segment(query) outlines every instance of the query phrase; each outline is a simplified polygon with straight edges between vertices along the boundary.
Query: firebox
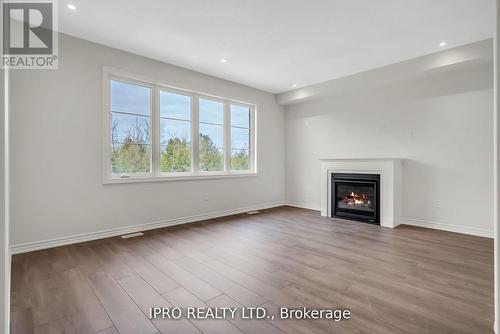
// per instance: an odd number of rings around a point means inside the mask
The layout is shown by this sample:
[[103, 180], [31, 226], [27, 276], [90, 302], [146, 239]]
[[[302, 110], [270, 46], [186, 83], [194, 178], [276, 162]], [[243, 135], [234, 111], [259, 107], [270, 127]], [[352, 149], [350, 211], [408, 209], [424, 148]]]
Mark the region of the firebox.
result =
[[331, 207], [332, 217], [345, 218], [380, 225], [380, 175], [376, 174], [359, 174], [333, 173], [331, 176]]

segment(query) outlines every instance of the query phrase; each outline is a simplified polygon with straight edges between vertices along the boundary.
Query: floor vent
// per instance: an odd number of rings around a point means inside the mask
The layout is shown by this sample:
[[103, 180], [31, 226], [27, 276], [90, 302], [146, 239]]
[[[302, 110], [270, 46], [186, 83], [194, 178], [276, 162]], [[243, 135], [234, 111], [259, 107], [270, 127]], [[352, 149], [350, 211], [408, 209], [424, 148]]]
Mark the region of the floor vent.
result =
[[142, 232], [139, 232], [130, 234], [124, 235], [122, 235], [121, 238], [126, 239], [136, 237], [143, 236], [143, 233]]
[[261, 212], [259, 211], [248, 211], [250, 212], [245, 213], [249, 215], [258, 214]]

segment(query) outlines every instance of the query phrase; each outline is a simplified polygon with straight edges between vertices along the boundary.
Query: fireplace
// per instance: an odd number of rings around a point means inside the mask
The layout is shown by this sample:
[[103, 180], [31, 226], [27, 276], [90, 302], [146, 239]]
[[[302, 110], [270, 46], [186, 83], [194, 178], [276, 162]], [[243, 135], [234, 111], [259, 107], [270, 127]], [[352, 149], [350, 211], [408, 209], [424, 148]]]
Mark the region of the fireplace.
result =
[[332, 217], [336, 217], [350, 219], [373, 224], [380, 224], [380, 174], [360, 174], [332, 173], [331, 176], [331, 207]]

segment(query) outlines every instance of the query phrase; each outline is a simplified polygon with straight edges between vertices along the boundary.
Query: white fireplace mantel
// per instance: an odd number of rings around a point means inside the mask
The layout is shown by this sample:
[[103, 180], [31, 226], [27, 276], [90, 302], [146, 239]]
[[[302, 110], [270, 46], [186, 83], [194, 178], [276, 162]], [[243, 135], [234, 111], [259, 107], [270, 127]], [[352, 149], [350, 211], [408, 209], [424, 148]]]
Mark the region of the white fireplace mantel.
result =
[[380, 222], [381, 226], [392, 228], [399, 225], [401, 216], [402, 194], [402, 173], [403, 159], [395, 158], [389, 158], [385, 159], [320, 159], [322, 172], [321, 173], [321, 215], [331, 217], [331, 173], [349, 173], [380, 174]]

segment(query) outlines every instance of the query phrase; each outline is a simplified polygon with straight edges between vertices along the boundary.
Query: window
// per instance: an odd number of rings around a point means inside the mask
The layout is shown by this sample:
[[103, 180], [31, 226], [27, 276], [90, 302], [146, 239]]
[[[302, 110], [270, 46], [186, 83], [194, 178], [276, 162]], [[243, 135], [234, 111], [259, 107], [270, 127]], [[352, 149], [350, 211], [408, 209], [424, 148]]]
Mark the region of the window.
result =
[[137, 79], [120, 71], [104, 70], [104, 78], [106, 87], [105, 98], [105, 120], [108, 130], [104, 137], [104, 160], [105, 164], [104, 179], [106, 183], [148, 180], [152, 180], [256, 175], [255, 154], [255, 106], [253, 105], [168, 87], [151, 80]]
[[191, 97], [189, 96], [172, 93], [164, 91], [160, 91], [160, 172], [191, 172]]
[[199, 98], [199, 163], [201, 171], [219, 171], [224, 170], [224, 103], [203, 98]]
[[111, 161], [111, 168], [113, 173], [149, 173], [151, 169], [151, 89], [147, 87], [127, 83], [115, 80], [111, 80], [111, 146], [112, 150]]
[[250, 166], [250, 107], [231, 104], [231, 170], [248, 170]]

